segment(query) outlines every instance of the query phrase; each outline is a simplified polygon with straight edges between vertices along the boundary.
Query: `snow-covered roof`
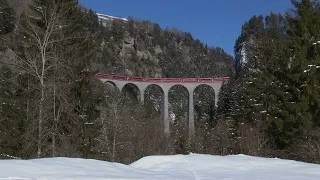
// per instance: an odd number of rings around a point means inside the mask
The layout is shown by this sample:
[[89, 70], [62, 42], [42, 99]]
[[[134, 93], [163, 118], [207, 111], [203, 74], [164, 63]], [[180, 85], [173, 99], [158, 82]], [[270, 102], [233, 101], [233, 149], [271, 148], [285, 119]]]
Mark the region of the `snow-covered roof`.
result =
[[117, 20], [128, 21], [128, 19], [119, 17], [112, 16], [103, 14], [97, 13], [99, 19], [110, 21]]

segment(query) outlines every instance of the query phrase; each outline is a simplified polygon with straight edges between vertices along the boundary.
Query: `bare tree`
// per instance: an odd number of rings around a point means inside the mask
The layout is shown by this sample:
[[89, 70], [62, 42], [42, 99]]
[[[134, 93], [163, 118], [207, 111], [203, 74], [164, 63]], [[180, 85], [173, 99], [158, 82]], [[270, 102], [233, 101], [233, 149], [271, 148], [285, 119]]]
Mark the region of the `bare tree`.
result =
[[116, 160], [117, 150], [117, 145], [129, 143], [129, 141], [122, 142], [120, 138], [123, 134], [120, 131], [124, 132], [123, 125], [125, 118], [125, 113], [129, 111], [130, 113], [131, 109], [129, 106], [125, 105], [127, 101], [126, 96], [122, 95], [117, 88], [113, 87], [106, 87], [105, 92], [106, 103], [100, 107], [101, 111], [101, 116], [99, 119], [99, 124], [101, 124], [100, 136], [96, 139], [100, 144], [101, 149], [103, 154], [107, 154], [109, 160], [114, 161]]
[[[70, 25], [70, 19], [68, 19], [68, 15], [69, 11], [63, 8], [63, 1], [59, 1], [58, 3], [53, 3], [49, 6], [36, 7], [40, 15], [36, 16], [25, 16], [19, 27], [19, 28], [24, 36], [22, 45], [23, 51], [23, 55], [15, 54], [18, 61], [18, 65], [23, 73], [28, 73], [36, 82], [35, 86], [39, 93], [37, 103], [37, 153], [37, 157], [41, 157], [43, 152], [42, 147], [44, 138], [49, 136], [50, 131], [52, 135], [52, 155], [54, 156], [56, 152], [55, 142], [56, 143], [55, 135], [57, 130], [57, 122], [60, 117], [62, 105], [58, 107], [56, 103], [57, 90], [56, 92], [57, 86], [56, 82], [57, 80], [57, 70], [64, 73], [72, 68], [68, 66], [68, 62], [65, 62], [67, 58], [62, 50], [65, 47], [62, 47], [63, 42], [77, 38], [75, 35], [66, 34]], [[47, 130], [44, 126], [49, 118], [50, 116], [53, 122], [54, 132]], [[53, 116], [48, 115], [53, 110]]]

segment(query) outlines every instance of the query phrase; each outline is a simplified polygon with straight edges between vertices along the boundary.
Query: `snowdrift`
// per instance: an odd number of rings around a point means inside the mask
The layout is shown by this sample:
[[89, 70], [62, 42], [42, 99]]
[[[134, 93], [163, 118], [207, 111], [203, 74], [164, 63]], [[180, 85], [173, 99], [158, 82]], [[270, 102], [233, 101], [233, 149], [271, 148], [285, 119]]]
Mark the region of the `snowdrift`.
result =
[[189, 155], [155, 156], [145, 157], [135, 162], [130, 165], [126, 165], [95, 160], [68, 158], [51, 158], [28, 160], [0, 160], [0, 180], [171, 180], [219, 180], [223, 179], [234, 180], [290, 180], [320, 180], [320, 165], [299, 162], [295, 161], [272, 158], [272, 159], [247, 156], [243, 155], [221, 156], [204, 155], [196, 154]]

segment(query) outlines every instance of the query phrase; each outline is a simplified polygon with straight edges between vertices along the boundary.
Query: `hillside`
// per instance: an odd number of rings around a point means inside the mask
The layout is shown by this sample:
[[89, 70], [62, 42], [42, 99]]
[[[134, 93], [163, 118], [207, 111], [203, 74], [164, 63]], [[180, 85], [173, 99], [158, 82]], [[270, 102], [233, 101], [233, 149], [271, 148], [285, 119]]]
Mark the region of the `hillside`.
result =
[[159, 25], [146, 20], [142, 21], [129, 17], [128, 19], [110, 16], [109, 15], [97, 14], [99, 23], [103, 25], [106, 29], [102, 29], [98, 39], [102, 39], [100, 48], [101, 54], [100, 60], [93, 69], [103, 73], [109, 73], [121, 75], [148, 77], [208, 77], [231, 76], [233, 72], [234, 66], [232, 57], [224, 52], [221, 48], [216, 48], [208, 47], [198, 40], [193, 38], [191, 34], [186, 32], [182, 32], [176, 29], [161, 29]]

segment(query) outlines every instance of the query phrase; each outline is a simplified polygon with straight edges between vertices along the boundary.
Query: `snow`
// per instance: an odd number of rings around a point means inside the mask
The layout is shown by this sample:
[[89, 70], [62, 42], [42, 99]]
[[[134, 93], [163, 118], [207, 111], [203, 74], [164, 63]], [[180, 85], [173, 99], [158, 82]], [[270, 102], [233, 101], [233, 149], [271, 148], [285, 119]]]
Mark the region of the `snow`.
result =
[[320, 43], [320, 41], [319, 41], [312, 43], [312, 45], [315, 45]]
[[[12, 156], [5, 154], [1, 153], [0, 156], [6, 157], [12, 159], [20, 159], [20, 158]], [[0, 132], [1, 132], [1, 131], [0, 130]]]
[[238, 180], [251, 180], [255, 179], [264, 180], [274, 179], [281, 180], [298, 180], [303, 179], [314, 180], [318, 180], [320, 176], [320, 165], [305, 163], [289, 160], [283, 160], [275, 158], [262, 158], [243, 155], [217, 156], [209, 155], [191, 154], [189, 155], [153, 156], [143, 158], [129, 165], [125, 165], [121, 164], [95, 160], [71, 158], [51, 158], [28, 160], [0, 160], [0, 180], [68, 180], [134, 180], [153, 180], [164, 179], [187, 180], [215, 180], [219, 179]]
[[119, 17], [112, 16], [103, 14], [97, 13], [98, 18], [105, 20], [111, 21], [116, 19], [119, 20], [128, 21], [128, 19]]
[[83, 124], [87, 125], [93, 125], [95, 123], [91, 122], [87, 122]]

